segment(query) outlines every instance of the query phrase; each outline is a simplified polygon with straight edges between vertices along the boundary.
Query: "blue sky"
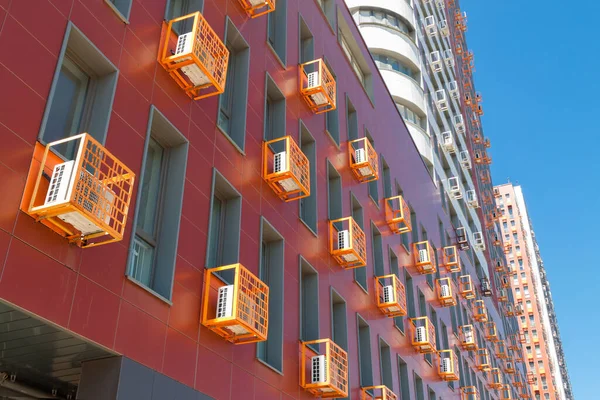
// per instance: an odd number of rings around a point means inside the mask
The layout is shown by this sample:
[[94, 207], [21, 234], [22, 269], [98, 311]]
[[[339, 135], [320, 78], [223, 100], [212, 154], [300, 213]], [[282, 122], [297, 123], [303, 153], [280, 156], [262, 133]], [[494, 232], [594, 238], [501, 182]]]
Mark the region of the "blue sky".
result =
[[484, 134], [491, 139], [492, 171], [494, 184], [510, 181], [522, 185], [551, 286], [572, 385], [577, 400], [598, 399], [600, 383], [597, 373], [597, 362], [600, 358], [600, 311], [599, 242], [596, 236], [600, 210], [600, 157], [597, 153], [600, 85], [598, 78], [600, 54], [596, 18], [600, 13], [600, 2], [593, 0], [570, 2], [554, 0], [461, 0], [461, 5], [468, 15], [467, 40], [475, 55], [475, 86], [482, 94], [484, 111], [483, 122]]

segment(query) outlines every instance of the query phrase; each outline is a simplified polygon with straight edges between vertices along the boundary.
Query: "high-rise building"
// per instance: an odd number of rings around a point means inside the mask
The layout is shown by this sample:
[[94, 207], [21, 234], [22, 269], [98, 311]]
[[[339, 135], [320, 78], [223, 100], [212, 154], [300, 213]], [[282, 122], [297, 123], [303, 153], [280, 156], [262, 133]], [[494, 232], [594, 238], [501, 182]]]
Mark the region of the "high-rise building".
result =
[[412, 82], [415, 98], [392, 89], [388, 76], [376, 67], [389, 61], [365, 45], [352, 13], [343, 0], [39, 0], [34, 7], [23, 0], [0, 1], [0, 181], [4, 201], [0, 202], [0, 397], [11, 399], [187, 399], [248, 400], [331, 398], [391, 399], [459, 398], [463, 400], [527, 398], [530, 394], [511, 338], [518, 332], [511, 295], [498, 297], [504, 254], [495, 238], [498, 227], [478, 100], [472, 81], [472, 58], [466, 49], [465, 18], [455, 1], [403, 2], [393, 14], [401, 35], [400, 18], [412, 11]]
[[543, 265], [542, 260], [526, 205], [521, 186], [509, 183], [494, 187], [496, 203], [500, 208], [501, 214], [503, 242], [509, 265], [511, 285], [514, 297], [518, 305], [524, 308], [525, 313], [519, 317], [519, 326], [520, 334], [523, 339], [522, 350], [526, 360], [528, 376], [534, 396], [544, 399], [574, 399], [561, 342], [558, 324], [554, 310], [550, 288]]

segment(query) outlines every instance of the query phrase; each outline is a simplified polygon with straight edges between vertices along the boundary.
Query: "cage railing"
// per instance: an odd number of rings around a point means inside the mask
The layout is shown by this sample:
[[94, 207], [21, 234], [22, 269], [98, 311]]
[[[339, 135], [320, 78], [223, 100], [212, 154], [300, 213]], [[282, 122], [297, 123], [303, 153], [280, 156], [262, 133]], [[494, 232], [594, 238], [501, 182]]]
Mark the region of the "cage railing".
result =
[[393, 391], [384, 385], [380, 385], [376, 386], [361, 387], [360, 394], [360, 400], [397, 400], [397, 397]]
[[438, 375], [442, 380], [447, 381], [455, 381], [459, 380], [459, 372], [458, 359], [452, 349], [438, 351], [437, 355], [438, 363]]
[[411, 343], [414, 349], [419, 353], [432, 353], [436, 351], [435, 327], [426, 315], [425, 317], [411, 318], [409, 319], [410, 325]]
[[473, 304], [473, 319], [478, 322], [484, 322], [488, 321], [487, 309], [486, 308], [484, 300], [475, 300]]
[[329, 226], [329, 250], [331, 255], [338, 263], [341, 267], [346, 269], [362, 267], [366, 266], [366, 237], [363, 231], [353, 217], [346, 217], [339, 219], [330, 221]]
[[453, 281], [451, 277], [444, 277], [436, 280], [436, 291], [437, 299], [441, 307], [445, 307], [456, 306], [457, 302], [455, 295], [456, 292]]
[[421, 274], [434, 274], [437, 270], [437, 266], [434, 252], [432, 247], [429, 241], [423, 241], [419, 242], [413, 243], [413, 252], [414, 264], [417, 271]]
[[239, 0], [240, 4], [249, 17], [254, 18], [264, 15], [271, 12], [275, 11], [276, 5], [276, 0]]
[[461, 400], [480, 400], [480, 398], [478, 390], [475, 386], [465, 386], [460, 388], [460, 390]]
[[486, 372], [491, 370], [491, 362], [489, 353], [488, 349], [484, 347], [485, 348], [478, 348], [476, 351], [475, 362], [476, 360], [476, 366], [477, 370]]
[[375, 278], [375, 284], [377, 305], [384, 315], [391, 317], [407, 316], [406, 298], [405, 287], [395, 274], [391, 274]]
[[459, 335], [460, 345], [464, 350], [471, 351], [477, 350], [478, 346], [476, 340], [476, 336], [474, 326], [469, 324], [467, 325], [463, 325], [459, 327]]
[[263, 162], [263, 178], [278, 197], [286, 202], [300, 199], [310, 195], [310, 170], [311, 166], [308, 159], [290, 135], [263, 142], [262, 154]]
[[457, 246], [447, 246], [442, 249], [442, 257], [443, 265], [447, 273], [456, 273], [461, 271], [461, 264]]
[[400, 234], [412, 231], [412, 226], [410, 216], [410, 208], [401, 195], [388, 198], [385, 201], [385, 212], [386, 220], [391, 231], [396, 234]]
[[485, 324], [485, 338], [491, 342], [495, 342], [500, 339], [499, 338], [497, 328], [495, 322], [491, 321], [490, 321]]
[[492, 389], [500, 389], [500, 388], [503, 384], [503, 378], [502, 371], [498, 368], [492, 368], [489, 373], [488, 387]]
[[[320, 340], [304, 341], [300, 341], [300, 386], [315, 397], [328, 398], [342, 398], [348, 396], [348, 357], [346, 352], [338, 345], [330, 339], [318, 339]], [[318, 348], [320, 351], [314, 350]]]
[[299, 65], [299, 71], [300, 93], [310, 109], [315, 113], [318, 114], [334, 110], [336, 109], [336, 83], [335, 79], [329, 70], [323, 59], [317, 59]]
[[475, 292], [470, 275], [463, 275], [458, 277], [459, 287], [459, 293], [464, 300], [470, 300], [475, 298]]
[[349, 163], [352, 173], [359, 182], [363, 183], [373, 181], [379, 179], [379, 166], [378, 155], [367, 137], [356, 139], [348, 142], [348, 149]]

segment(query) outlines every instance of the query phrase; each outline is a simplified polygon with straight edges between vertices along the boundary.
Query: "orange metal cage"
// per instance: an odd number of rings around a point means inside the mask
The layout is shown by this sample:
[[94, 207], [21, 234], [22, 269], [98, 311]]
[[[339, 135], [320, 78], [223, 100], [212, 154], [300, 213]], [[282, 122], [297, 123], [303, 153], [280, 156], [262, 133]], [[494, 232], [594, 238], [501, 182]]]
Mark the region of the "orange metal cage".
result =
[[510, 357], [504, 361], [504, 372], [507, 374], [515, 374], [516, 371], [514, 362]]
[[490, 321], [485, 324], [485, 338], [490, 341], [495, 342], [499, 340], [497, 329], [495, 322], [491, 321]]
[[498, 368], [491, 368], [489, 376], [488, 387], [494, 389], [499, 389], [503, 384], [502, 371]]
[[205, 269], [202, 314], [202, 325], [234, 344], [252, 343], [266, 340], [268, 332], [268, 301], [269, 287], [241, 264], [232, 264], [210, 269]]
[[415, 267], [420, 274], [432, 274], [437, 271], [437, 267], [434, 253], [429, 241], [423, 241], [419, 242], [413, 243], [413, 251]]
[[447, 273], [456, 273], [461, 271], [461, 265], [460, 258], [458, 252], [457, 246], [445, 246], [442, 251], [442, 257], [443, 265]]
[[[52, 142], [44, 146], [38, 142], [35, 148], [20, 209], [65, 238], [83, 248], [106, 244], [122, 240], [132, 195], [135, 174], [89, 134], [84, 133], [64, 139]], [[44, 177], [49, 176], [49, 180]]]
[[471, 276], [469, 275], [463, 275], [458, 278], [459, 280], [459, 293], [465, 300], [469, 300], [475, 298], [475, 291], [471, 280]]
[[245, 11], [249, 17], [254, 18], [264, 15], [271, 12], [275, 11], [276, 4], [276, 0], [239, 0], [240, 4]]
[[395, 274], [391, 274], [375, 278], [375, 284], [377, 305], [384, 315], [391, 317], [405, 316], [407, 313], [405, 287]]
[[360, 396], [360, 400], [397, 400], [397, 396], [393, 392], [391, 389], [384, 385], [380, 385], [376, 386], [362, 387], [361, 389]]
[[408, 205], [401, 195], [385, 199], [385, 212], [386, 220], [392, 232], [398, 234], [409, 232], [412, 230], [410, 215], [410, 210]]
[[359, 139], [353, 140], [348, 142], [348, 146], [349, 164], [354, 175], [357, 180], [362, 183], [377, 180], [379, 176], [379, 167], [378, 156], [368, 138], [364, 137]]
[[[328, 398], [342, 398], [348, 396], [348, 359], [346, 351], [345, 351], [330, 339], [321, 339], [312, 341], [300, 342], [300, 386], [315, 397]], [[317, 345], [321, 351], [317, 352], [315, 349]]]
[[306, 197], [310, 195], [310, 164], [308, 159], [290, 135], [264, 142], [262, 154], [263, 162], [263, 178], [277, 195], [286, 202]]
[[[163, 23], [161, 42], [159, 49], [158, 61], [189, 97], [196, 100], [220, 94], [224, 92], [226, 81], [229, 56], [229, 51], [223, 42], [214, 31], [200, 12], [195, 12]], [[189, 19], [193, 19], [191, 31], [178, 35], [173, 29], [172, 25]]]
[[435, 328], [427, 316], [423, 317], [413, 318], [409, 319], [410, 324], [411, 344], [418, 353], [432, 353], [436, 351]]
[[465, 387], [461, 387], [460, 390], [461, 396], [461, 400], [479, 400], [480, 398], [479, 393], [476, 387], [474, 386], [467, 386]]
[[449, 276], [444, 278], [440, 278], [436, 280], [436, 291], [437, 299], [439, 303], [442, 307], [447, 307], [456, 305], [457, 301], [455, 297], [455, 291], [453, 281]]
[[491, 370], [491, 365], [489, 351], [485, 348], [479, 348], [476, 352], [476, 368], [480, 371], [487, 371]]
[[459, 338], [461, 347], [465, 350], [470, 351], [477, 350], [478, 346], [477, 345], [475, 331], [473, 325], [463, 325], [459, 327]]
[[497, 358], [504, 359], [508, 358], [507, 349], [504, 340], [499, 340], [495, 345], [495, 354]]
[[459, 380], [459, 371], [458, 360], [453, 350], [448, 349], [446, 350], [442, 350], [438, 352], [438, 374], [441, 379], [445, 381], [455, 381]]
[[499, 399], [502, 400], [511, 400], [512, 398], [512, 390], [510, 385], [506, 384], [505, 384], [500, 387], [500, 394]]
[[299, 72], [300, 92], [308, 106], [314, 113], [318, 114], [334, 110], [336, 109], [336, 82], [333, 76], [329, 70], [323, 59], [318, 59], [299, 65]]
[[356, 221], [351, 217], [348, 217], [330, 221], [329, 226], [329, 249], [330, 253], [342, 268], [348, 269], [362, 267], [366, 266], [366, 238], [364, 233]]
[[486, 308], [484, 300], [475, 300], [474, 304], [473, 305], [473, 319], [479, 322], [486, 322], [488, 319]]

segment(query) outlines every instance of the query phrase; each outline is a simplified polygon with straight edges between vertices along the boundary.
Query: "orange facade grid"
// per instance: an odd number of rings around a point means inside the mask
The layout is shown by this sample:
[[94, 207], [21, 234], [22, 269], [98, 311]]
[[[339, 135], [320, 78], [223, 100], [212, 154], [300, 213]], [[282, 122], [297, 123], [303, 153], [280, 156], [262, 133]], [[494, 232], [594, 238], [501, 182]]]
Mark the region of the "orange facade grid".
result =
[[366, 266], [366, 237], [363, 231], [355, 220], [351, 217], [348, 217], [330, 221], [329, 226], [329, 250], [331, 255], [338, 263], [341, 267], [346, 269], [363, 267]]
[[377, 305], [384, 315], [390, 317], [407, 316], [406, 298], [405, 287], [395, 274], [391, 274], [375, 278], [375, 284]]
[[413, 250], [414, 264], [417, 271], [421, 274], [434, 274], [437, 270], [437, 265], [434, 252], [432, 247], [429, 241], [423, 241], [419, 242], [413, 243]]
[[[44, 146], [38, 142], [35, 148], [21, 205], [22, 210], [57, 233], [83, 248], [106, 244], [122, 240], [132, 196], [135, 174], [89, 134], [84, 133], [53, 142]], [[50, 180], [42, 179], [44, 175], [50, 176]]]
[[349, 163], [352, 173], [359, 182], [363, 183], [378, 180], [379, 176], [379, 168], [378, 155], [367, 137], [356, 139], [348, 142], [348, 149]]
[[323, 59], [318, 59], [299, 65], [299, 73], [300, 93], [310, 109], [316, 114], [318, 114], [334, 110], [336, 109], [336, 93], [337, 87], [335, 79], [329, 70]]
[[[317, 340], [300, 342], [300, 386], [315, 397], [328, 398], [342, 398], [348, 396], [348, 357], [346, 352], [334, 342], [330, 339], [321, 339]], [[319, 351], [315, 350], [317, 347]]]
[[278, 197], [286, 202], [300, 199], [310, 195], [310, 164], [308, 159], [290, 135], [263, 142], [262, 156], [263, 160], [263, 178]]
[[360, 400], [397, 400], [397, 396], [393, 392], [391, 389], [384, 385], [379, 385], [377, 386], [362, 387], [360, 393]]
[[271, 12], [275, 11], [276, 4], [276, 0], [239, 0], [240, 4], [249, 17], [254, 18], [264, 15]]
[[233, 344], [242, 344], [263, 341], [267, 339], [268, 329], [268, 313], [269, 287], [240, 263], [205, 269], [202, 312], [201, 324]]
[[409, 319], [410, 325], [411, 343], [414, 349], [419, 353], [432, 353], [436, 351], [435, 327], [434, 326], [427, 316], [423, 317], [413, 318]]
[[386, 220], [391, 231], [396, 234], [400, 234], [412, 231], [410, 215], [410, 209], [408, 205], [401, 195], [388, 198], [385, 201], [385, 212]]
[[[190, 98], [196, 100], [220, 94], [224, 92], [226, 81], [229, 56], [229, 51], [224, 43], [218, 36], [200, 12], [195, 12], [163, 23], [163, 29], [159, 51], [158, 61]], [[178, 35], [173, 29], [173, 25], [193, 18], [192, 31]]]

